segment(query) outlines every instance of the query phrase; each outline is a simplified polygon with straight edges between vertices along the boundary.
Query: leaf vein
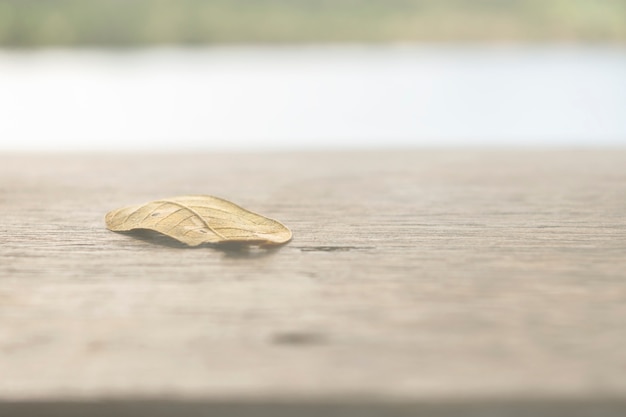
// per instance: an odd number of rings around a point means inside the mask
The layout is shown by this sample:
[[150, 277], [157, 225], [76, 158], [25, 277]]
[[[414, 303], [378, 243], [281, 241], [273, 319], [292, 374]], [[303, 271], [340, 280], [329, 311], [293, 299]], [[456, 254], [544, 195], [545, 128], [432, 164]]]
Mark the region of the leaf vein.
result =
[[[164, 202], [163, 202], [153, 209], [146, 214], [147, 215], [138, 222], [141, 223], [144, 221], [157, 210], [164, 206], [165, 205], [170, 203]], [[166, 217], [167, 219], [167, 216]]]
[[180, 224], [189, 219], [195, 216], [192, 214], [184, 218], [168, 229], [167, 230], [166, 232], [168, 232], [174, 229], [180, 225]]
[[166, 220], [176, 213], [177, 213], [183, 210], [183, 208], [180, 208], [179, 206], [179, 208], [170, 213], [161, 219], [159, 220], [155, 223], [155, 227], [159, 225], [162, 221]]
[[159, 202], [168, 202], [176, 205], [184, 209], [186, 209], [193, 213], [196, 216], [205, 224], [207, 228], [217, 235], [219, 237], [225, 240], [227, 239], [222, 235], [213, 229], [203, 216], [202, 216], [195, 210], [189, 206], [186, 205], [173, 200], [162, 200]]
[[[199, 208], [222, 212], [228, 214], [230, 218], [235, 217], [231, 212], [222, 209], [206, 206], [201, 206], [196, 205], [192, 206], [188, 206], [191, 208]], [[245, 220], [250, 221], [256, 225], [258, 225], [262, 223], [258, 223], [253, 219], [248, 218], [244, 217]], [[241, 216], [235, 216], [238, 217], [243, 217]], [[248, 212], [247, 209], [246, 212]]]

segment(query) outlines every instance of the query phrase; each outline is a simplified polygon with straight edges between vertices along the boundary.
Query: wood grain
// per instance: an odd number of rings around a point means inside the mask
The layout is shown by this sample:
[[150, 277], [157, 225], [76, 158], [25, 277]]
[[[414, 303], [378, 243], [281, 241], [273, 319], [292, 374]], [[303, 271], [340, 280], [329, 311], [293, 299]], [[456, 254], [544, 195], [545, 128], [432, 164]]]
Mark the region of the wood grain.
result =
[[[208, 410], [221, 404], [303, 404], [331, 407], [337, 415], [364, 415], [360, 404], [373, 404], [391, 414], [410, 415], [434, 402], [442, 406], [440, 415], [466, 415], [471, 408], [454, 406], [460, 401], [508, 410], [509, 415], [523, 415], [544, 403], [551, 415], [568, 415], [586, 407], [605, 407], [605, 415], [622, 415], [626, 399], [626, 151], [446, 151], [154, 155], [108, 154], [0, 154], [0, 409], [28, 415], [27, 408], [38, 402], [93, 404], [106, 400], [134, 403], [158, 398], [191, 406], [178, 411], [193, 416], [199, 401]], [[118, 234], [105, 229], [103, 217], [110, 209], [179, 194], [213, 194], [282, 221], [293, 230], [293, 241], [277, 250], [248, 250], [209, 247], [189, 248], [150, 233]], [[276, 406], [258, 406], [249, 409], [278, 415]]]

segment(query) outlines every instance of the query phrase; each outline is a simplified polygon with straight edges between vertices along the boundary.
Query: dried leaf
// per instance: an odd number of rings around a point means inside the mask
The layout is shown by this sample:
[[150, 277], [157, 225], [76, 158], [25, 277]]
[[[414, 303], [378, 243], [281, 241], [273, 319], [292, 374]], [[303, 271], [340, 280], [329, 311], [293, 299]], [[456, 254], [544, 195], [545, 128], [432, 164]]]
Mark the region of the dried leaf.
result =
[[291, 231], [279, 222], [249, 211], [235, 204], [217, 197], [205, 195], [190, 195], [158, 200], [138, 206], [125, 207], [109, 212], [105, 218], [107, 229], [118, 232], [139, 229], [147, 229], [159, 232], [191, 246], [195, 246], [205, 243], [221, 243], [230, 242], [254, 245], [276, 245], [288, 242], [292, 236]]

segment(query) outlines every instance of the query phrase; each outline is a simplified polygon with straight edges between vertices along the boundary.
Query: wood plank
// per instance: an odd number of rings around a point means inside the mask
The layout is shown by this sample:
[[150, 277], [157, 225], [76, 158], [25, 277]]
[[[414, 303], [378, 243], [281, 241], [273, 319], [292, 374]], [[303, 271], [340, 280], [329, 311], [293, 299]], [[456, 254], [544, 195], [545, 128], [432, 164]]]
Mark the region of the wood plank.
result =
[[[499, 404], [512, 398], [511, 415], [522, 415], [545, 399], [556, 415], [564, 415], [578, 401], [624, 411], [626, 388], [626, 150], [564, 151], [433, 151], [168, 155], [164, 154], [0, 154], [0, 412], [37, 401], [67, 402], [112, 399], [119, 401], [165, 398], [177, 403], [236, 404], [275, 402], [330, 404], [337, 401], [356, 405], [333, 409], [357, 415], [361, 399], [401, 414], [411, 411], [401, 404]], [[214, 194], [285, 223], [293, 230], [294, 241], [277, 250], [221, 250], [210, 247], [190, 249], [153, 234], [125, 235], [105, 230], [102, 216], [111, 209], [164, 197], [192, 193]], [[440, 415], [464, 415], [451, 405]]]

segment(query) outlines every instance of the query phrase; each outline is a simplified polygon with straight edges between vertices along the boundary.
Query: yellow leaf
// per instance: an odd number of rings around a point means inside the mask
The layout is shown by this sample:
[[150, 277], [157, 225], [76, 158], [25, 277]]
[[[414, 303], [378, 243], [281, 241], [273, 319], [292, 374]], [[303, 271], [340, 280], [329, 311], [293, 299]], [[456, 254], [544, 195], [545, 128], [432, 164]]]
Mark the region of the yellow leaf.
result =
[[205, 195], [190, 195], [158, 200], [141, 205], [121, 208], [107, 213], [105, 218], [107, 229], [118, 232], [139, 229], [147, 229], [159, 232], [191, 246], [195, 246], [205, 243], [243, 243], [253, 245], [278, 245], [288, 242], [292, 236], [291, 231], [279, 222], [249, 211], [235, 204], [217, 197]]

